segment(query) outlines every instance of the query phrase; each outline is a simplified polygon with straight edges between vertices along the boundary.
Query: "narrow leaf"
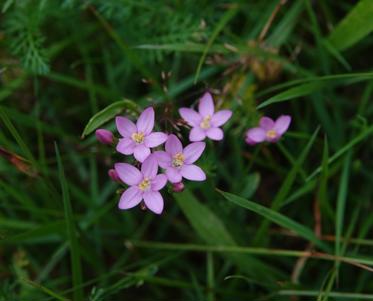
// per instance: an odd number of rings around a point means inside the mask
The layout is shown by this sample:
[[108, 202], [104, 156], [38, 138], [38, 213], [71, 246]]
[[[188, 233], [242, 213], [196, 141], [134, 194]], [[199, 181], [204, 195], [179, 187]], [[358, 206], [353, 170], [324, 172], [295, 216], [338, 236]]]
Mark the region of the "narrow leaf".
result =
[[327, 245], [316, 237], [312, 230], [293, 220], [275, 211], [253, 202], [247, 200], [233, 194], [225, 192], [218, 190], [227, 200], [232, 202], [240, 206], [256, 213], [264, 217], [272, 222], [277, 224], [296, 233], [300, 236], [320, 247], [320, 248], [328, 252], [329, 248]]
[[[174, 196], [178, 204], [185, 215], [198, 235], [209, 245], [219, 245], [238, 246], [222, 222], [209, 208], [199, 202], [191, 192], [186, 189], [184, 192], [176, 194]], [[277, 270], [263, 263], [254, 257], [238, 254], [227, 254], [227, 257], [248, 274], [253, 276], [254, 275], [262, 279], [271, 280], [281, 276]]]
[[83, 138], [113, 118], [117, 115], [122, 113], [123, 111], [138, 112], [139, 109], [136, 103], [130, 100], [126, 99], [121, 101], [116, 102], [108, 106], [94, 115], [88, 122], [81, 136]]
[[373, 30], [373, 1], [369, 0], [360, 0], [355, 6], [342, 21], [341, 21], [330, 35], [328, 39], [330, 43], [334, 45], [334, 47], [341, 50], [349, 48], [355, 44], [367, 35]]
[[71, 255], [72, 275], [72, 279], [73, 285], [75, 289], [73, 294], [75, 301], [83, 301], [83, 295], [82, 282], [83, 284], [80, 250], [76, 226], [74, 222], [74, 218], [72, 210], [68, 187], [64, 172], [63, 165], [60, 154], [57, 144], [55, 144], [55, 149], [58, 166], [58, 173], [61, 186], [63, 203], [64, 203], [64, 210], [66, 222], [66, 226], [67, 236], [69, 243], [70, 251]]

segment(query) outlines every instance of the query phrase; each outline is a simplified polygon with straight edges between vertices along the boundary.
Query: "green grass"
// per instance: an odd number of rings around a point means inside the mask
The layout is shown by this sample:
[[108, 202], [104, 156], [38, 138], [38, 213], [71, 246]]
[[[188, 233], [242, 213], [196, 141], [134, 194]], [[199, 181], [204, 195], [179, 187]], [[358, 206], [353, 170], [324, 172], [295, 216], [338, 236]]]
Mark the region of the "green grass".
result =
[[[373, 240], [371, 234], [373, 230], [373, 143], [372, 2], [368, 0], [352, 1], [242, 1], [119, 1], [113, 0], [65, 1], [7, 0], [0, 4], [0, 188], [0, 301], [39, 301], [58, 300], [89, 301], [124, 300], [194, 300], [198, 301], [237, 300], [318, 300], [322, 301], [373, 300]], [[208, 175], [205, 182], [185, 182], [186, 190], [175, 194], [169, 184], [162, 192], [165, 202], [164, 212], [159, 216], [137, 208], [121, 212], [117, 207], [122, 186], [110, 180], [106, 172], [117, 162], [132, 162], [129, 158], [115, 152], [114, 147], [98, 144], [93, 131], [102, 126], [116, 133], [114, 118], [119, 114], [135, 119], [142, 110], [150, 105], [155, 108], [158, 130], [176, 133], [187, 143], [188, 131], [180, 122], [178, 108], [195, 105], [205, 90], [211, 90], [220, 109], [232, 109], [233, 117], [224, 127], [224, 140], [217, 142], [207, 141], [206, 149], [198, 163]], [[283, 114], [292, 115], [291, 127], [278, 144], [246, 145], [244, 139], [246, 130], [256, 125], [262, 115], [277, 117]]]

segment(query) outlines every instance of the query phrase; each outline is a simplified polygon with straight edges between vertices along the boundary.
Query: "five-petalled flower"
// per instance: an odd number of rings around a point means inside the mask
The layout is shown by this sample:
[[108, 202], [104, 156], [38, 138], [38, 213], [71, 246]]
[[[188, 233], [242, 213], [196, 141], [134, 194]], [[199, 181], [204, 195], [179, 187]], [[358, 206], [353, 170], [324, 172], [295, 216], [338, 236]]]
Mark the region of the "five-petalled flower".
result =
[[118, 130], [122, 137], [116, 147], [117, 151], [123, 154], [128, 155], [133, 154], [137, 161], [142, 162], [151, 154], [150, 148], [156, 147], [164, 143], [167, 139], [167, 134], [160, 132], [153, 132], [155, 115], [153, 107], [149, 107], [142, 112], [137, 121], [136, 125], [128, 119], [120, 116], [116, 117], [116, 125]]
[[199, 101], [198, 112], [188, 108], [180, 108], [179, 112], [181, 116], [192, 128], [190, 132], [189, 137], [190, 141], [202, 141], [207, 137], [213, 140], [222, 140], [224, 135], [222, 129], [219, 127], [224, 124], [230, 119], [232, 115], [232, 111], [228, 110], [223, 110], [215, 112], [214, 102], [211, 94], [206, 92]]
[[175, 135], [171, 134], [168, 138], [165, 145], [165, 151], [156, 151], [154, 154], [158, 161], [159, 166], [165, 169], [165, 173], [168, 179], [172, 183], [180, 183], [183, 178], [194, 181], [203, 181], [206, 179], [206, 175], [201, 168], [193, 164], [201, 155], [205, 148], [205, 142], [195, 142], [190, 144], [184, 148], [183, 147], [179, 139]]
[[278, 141], [281, 137], [288, 129], [291, 122], [291, 117], [287, 115], [282, 115], [275, 121], [268, 117], [262, 117], [259, 123], [259, 127], [252, 128], [247, 131], [246, 136], [246, 142], [251, 145], [253, 145], [265, 141], [274, 143]]
[[141, 171], [129, 164], [125, 163], [115, 163], [115, 170], [121, 181], [130, 186], [127, 190], [125, 190], [121, 196], [119, 203], [119, 209], [129, 209], [136, 206], [144, 199], [145, 206], [156, 214], [161, 214], [163, 210], [164, 204], [163, 198], [159, 191], [167, 184], [167, 177], [163, 174], [158, 174], [158, 165], [157, 160], [154, 155], [150, 155], [141, 165]]

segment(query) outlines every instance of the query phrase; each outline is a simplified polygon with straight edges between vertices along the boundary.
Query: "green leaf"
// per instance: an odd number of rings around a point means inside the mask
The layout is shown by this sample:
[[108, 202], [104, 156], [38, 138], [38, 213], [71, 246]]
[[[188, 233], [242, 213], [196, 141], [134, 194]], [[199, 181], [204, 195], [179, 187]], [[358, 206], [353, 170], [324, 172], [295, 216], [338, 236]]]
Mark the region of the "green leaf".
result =
[[355, 83], [361, 81], [366, 80], [370, 80], [373, 76], [373, 72], [368, 72], [364, 73], [357, 73], [337, 74], [317, 77], [313, 77], [302, 79], [292, 81], [272, 87], [263, 92], [257, 95], [260, 96], [275, 91], [285, 88], [292, 87], [271, 97], [257, 106], [257, 109], [261, 109], [271, 104], [281, 102], [308, 95], [321, 89], [325, 87], [330, 87], [331, 84], [335, 85]]
[[86, 126], [81, 136], [83, 138], [101, 126], [105, 123], [112, 119], [117, 115], [121, 114], [124, 111], [134, 112], [137, 113], [139, 109], [138, 105], [134, 102], [125, 98], [124, 100], [116, 102], [108, 106], [94, 115], [89, 121]]
[[[337, 201], [336, 216], [336, 220], [335, 225], [336, 229], [335, 250], [335, 254], [337, 257], [341, 255], [341, 240], [344, 222], [345, 206], [346, 206], [347, 192], [349, 176], [350, 165], [351, 159], [351, 149], [345, 158], [342, 173], [339, 185], [339, 189]], [[336, 262], [337, 273], [338, 275], [339, 261]]]
[[234, 6], [234, 7], [228, 10], [220, 20], [216, 27], [215, 28], [210, 38], [207, 43], [207, 44], [199, 61], [197, 68], [194, 82], [196, 83], [198, 79], [200, 72], [206, 56], [215, 39], [221, 31], [231, 19], [235, 16], [238, 11], [238, 6]]
[[342, 21], [341, 21], [330, 35], [328, 40], [336, 49], [343, 50], [349, 48], [355, 44], [367, 35], [373, 30], [373, 1], [369, 0], [360, 0]]
[[[334, 162], [345, 153], [357, 144], [364, 140], [368, 137], [373, 134], [373, 125], [370, 125], [370, 126], [366, 128], [359, 134], [350, 141], [344, 146], [339, 149], [333, 156], [329, 157], [328, 161], [327, 162], [328, 166]], [[311, 174], [306, 180], [306, 181], [310, 181], [311, 180], [321, 172], [323, 168], [323, 166], [318, 166]]]
[[261, 109], [271, 104], [281, 102], [299, 97], [308, 95], [312, 93], [321, 89], [325, 84], [326, 83], [322, 82], [318, 81], [319, 82], [314, 82], [298, 85], [300, 86], [293, 87], [270, 98], [259, 105], [258, 104], [257, 109]]
[[[300, 173], [303, 163], [307, 157], [316, 138], [320, 128], [317, 128], [297, 159], [294, 163], [291, 169], [288, 173], [280, 188], [275, 197], [271, 205], [271, 210], [278, 211], [281, 207], [285, 201], [289, 194], [293, 186], [296, 179], [297, 174]], [[270, 224], [268, 220], [264, 220], [260, 226], [254, 238], [254, 242], [257, 243], [264, 238]]]
[[275, 211], [258, 204], [254, 202], [249, 201], [245, 199], [230, 193], [225, 192], [218, 190], [227, 200], [232, 202], [240, 206], [256, 213], [264, 217], [272, 222], [277, 224], [296, 233], [300, 236], [313, 243], [318, 246], [325, 251], [328, 251], [329, 249], [328, 245], [327, 245], [316, 237], [312, 230], [293, 220]]
[[73, 294], [76, 301], [83, 301], [83, 295], [82, 282], [83, 284], [81, 261], [80, 250], [77, 231], [75, 223], [68, 189], [68, 185], [65, 176], [64, 172], [63, 165], [58, 147], [55, 142], [55, 147], [56, 155], [58, 166], [58, 173], [62, 191], [62, 197], [64, 206], [64, 210], [66, 222], [66, 228], [69, 245], [71, 254], [72, 276], [72, 281], [75, 289]]
[[[186, 190], [181, 193], [173, 194], [176, 201], [194, 229], [205, 242], [210, 245], [215, 245], [238, 246], [220, 219], [207, 207], [199, 202], [189, 190]], [[276, 278], [281, 276], [277, 270], [265, 264], [253, 257], [240, 254], [227, 254], [227, 257], [248, 274], [252, 276], [255, 276], [263, 280], [273, 280]]]

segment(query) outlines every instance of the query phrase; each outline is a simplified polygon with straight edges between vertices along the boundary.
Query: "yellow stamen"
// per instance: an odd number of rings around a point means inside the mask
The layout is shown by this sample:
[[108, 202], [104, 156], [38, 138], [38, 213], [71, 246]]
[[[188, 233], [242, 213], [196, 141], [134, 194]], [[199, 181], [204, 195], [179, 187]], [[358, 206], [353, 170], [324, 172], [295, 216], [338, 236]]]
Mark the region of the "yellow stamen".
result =
[[144, 178], [142, 182], [138, 185], [139, 189], [143, 191], [147, 190], [150, 186], [150, 180], [148, 178]]
[[136, 133], [133, 133], [131, 136], [132, 140], [136, 142], [137, 143], [142, 143], [144, 140], [144, 133], [140, 132]]
[[272, 139], [276, 138], [277, 136], [277, 134], [275, 130], [268, 130], [266, 134], [267, 138]]
[[172, 161], [172, 165], [175, 167], [179, 167], [183, 165], [184, 163], [185, 158], [183, 154], [182, 153], [178, 153], [176, 154], [175, 154]]
[[211, 116], [210, 115], [206, 115], [203, 119], [201, 123], [200, 122], [200, 127], [203, 129], [208, 129], [212, 126], [210, 124], [211, 118]]

